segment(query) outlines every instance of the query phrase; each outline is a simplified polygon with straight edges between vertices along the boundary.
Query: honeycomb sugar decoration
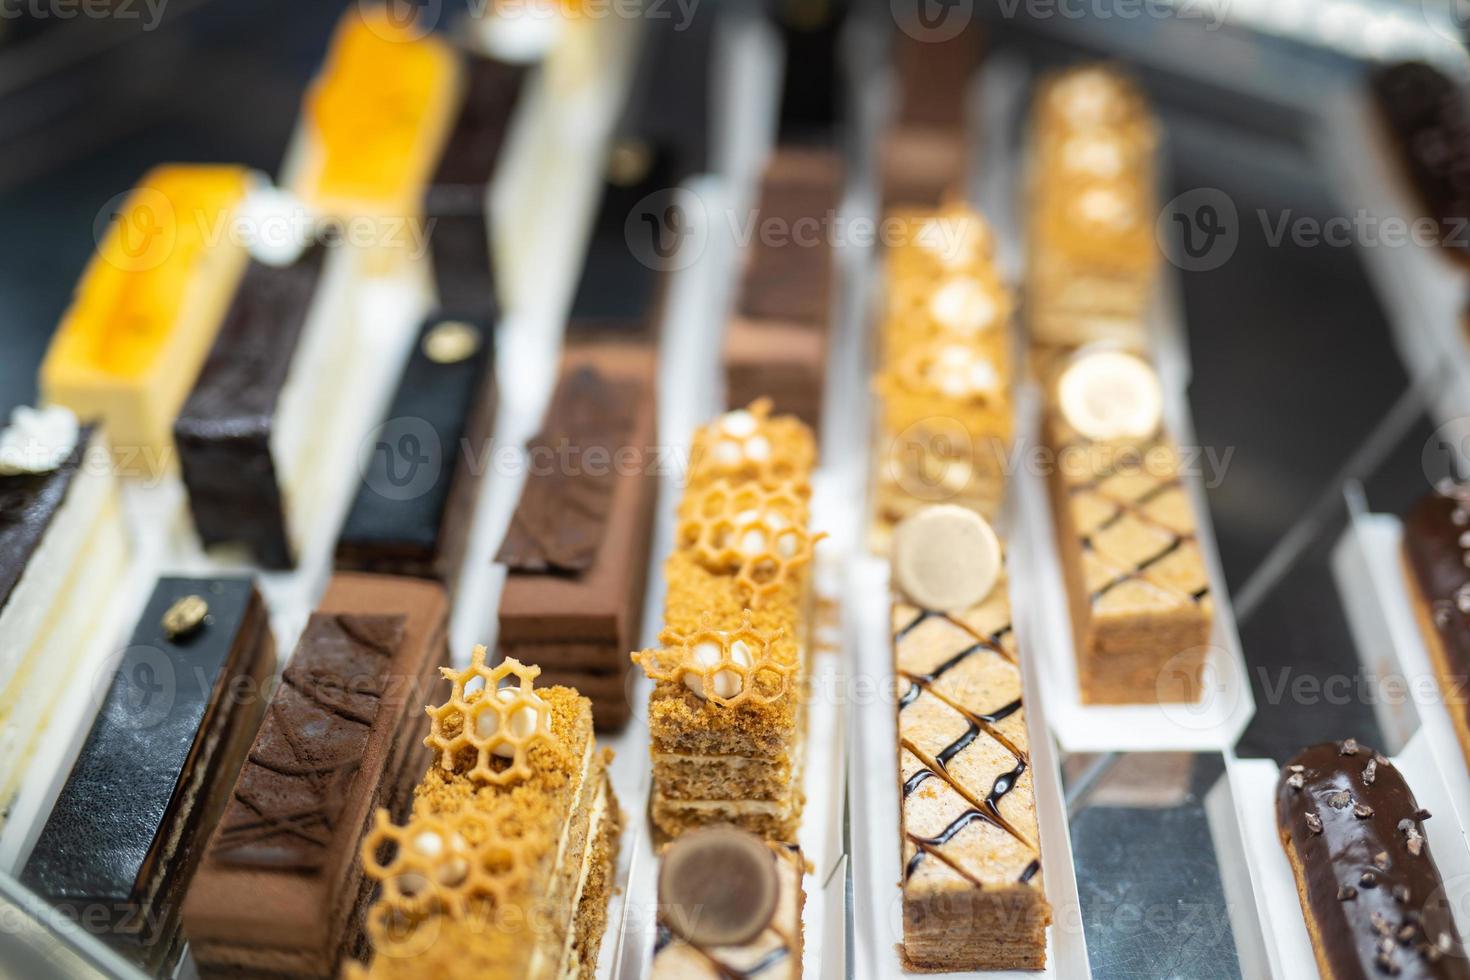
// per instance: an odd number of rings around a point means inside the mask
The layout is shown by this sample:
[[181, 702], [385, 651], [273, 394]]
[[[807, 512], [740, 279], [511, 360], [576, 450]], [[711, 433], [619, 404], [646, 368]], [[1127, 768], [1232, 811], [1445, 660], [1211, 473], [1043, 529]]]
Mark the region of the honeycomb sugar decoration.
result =
[[752, 625], [750, 613], [746, 611], [738, 629], [720, 630], [705, 626], [688, 634], [666, 629], [660, 636], [661, 647], [633, 653], [632, 658], [653, 680], [687, 684], [706, 700], [724, 707], [735, 707], [747, 701], [768, 704], [779, 700], [792, 688], [796, 671], [795, 661], [780, 654], [778, 644], [785, 631], [763, 632]]
[[815, 447], [810, 433], [798, 419], [788, 416], [772, 417], [772, 400], [763, 397], [745, 408], [729, 412], [696, 431], [691, 449], [689, 483], [693, 486], [715, 481], [750, 482], [771, 488], [794, 482], [799, 493], [810, 495], [804, 479], [815, 464]]
[[[453, 683], [448, 702], [428, 709], [432, 728], [424, 743], [437, 751], [442, 767], [456, 772], [472, 750], [474, 761], [466, 773], [473, 780], [503, 786], [532, 776], [528, 750], [539, 743], [556, 748], [551, 732], [551, 707], [534, 692], [534, 682], [541, 670], [508, 657], [494, 669], [485, 665], [486, 647], [476, 646], [470, 666], [462, 671], [440, 667], [442, 675]], [[476, 680], [483, 681], [483, 689], [467, 690]], [[502, 687], [502, 681], [514, 677], [515, 685]], [[495, 765], [497, 759], [507, 761], [509, 765]]]
[[678, 544], [692, 552], [698, 562], [713, 573], [733, 574], [754, 607], [777, 590], [813, 559], [814, 545], [826, 535], [814, 534], [807, 528], [808, 512], [806, 500], [790, 482], [774, 489], [751, 485], [736, 486], [722, 479], [701, 491], [686, 494], [678, 530]]
[[461, 922], [475, 917], [478, 911], [505, 911], [528, 890], [534, 867], [548, 846], [543, 839], [523, 833], [506, 833], [504, 815], [463, 809], [443, 814], [416, 813], [404, 826], [395, 825], [386, 810], [379, 809], [360, 849], [365, 873], [381, 887], [365, 925], [375, 953], [392, 957], [418, 955], [433, 931], [420, 928], [435, 915]]

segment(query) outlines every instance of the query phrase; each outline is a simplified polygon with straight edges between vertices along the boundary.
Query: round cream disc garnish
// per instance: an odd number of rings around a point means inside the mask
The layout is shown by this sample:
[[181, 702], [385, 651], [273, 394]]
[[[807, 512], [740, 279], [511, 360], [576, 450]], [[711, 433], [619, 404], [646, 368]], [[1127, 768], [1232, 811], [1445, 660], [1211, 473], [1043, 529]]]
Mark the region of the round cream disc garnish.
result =
[[770, 924], [777, 910], [780, 888], [775, 856], [767, 845], [752, 834], [726, 827], [713, 827], [685, 833], [668, 846], [662, 858], [658, 881], [658, 906], [668, 927], [676, 934], [697, 947], [740, 946], [755, 940]]
[[[508, 723], [508, 734], [520, 741], [535, 733], [538, 721], [538, 711], [530, 705], [524, 705], [512, 711]], [[500, 716], [494, 709], [480, 713], [476, 720], [476, 731], [480, 738], [488, 738], [499, 732]], [[495, 697], [504, 704], [515, 703], [520, 693], [517, 688], [501, 688], [495, 692]], [[493, 749], [493, 754], [502, 758], [513, 759], [515, 755], [515, 745], [502, 742]], [[539, 704], [541, 700], [534, 694], [529, 694], [528, 698]]]
[[739, 409], [726, 413], [720, 420], [719, 427], [725, 434], [738, 439], [746, 438], [755, 432], [758, 424], [754, 415], [746, 409]]
[[1096, 441], [1149, 438], [1158, 431], [1162, 419], [1163, 399], [1160, 384], [1152, 367], [1138, 356], [1115, 350], [1103, 350], [1080, 355], [1062, 372], [1057, 389], [1059, 407], [1066, 421], [1083, 436]]
[[[740, 673], [726, 669], [717, 671], [713, 678], [714, 695], [727, 700], [738, 696], [743, 686]], [[721, 662], [721, 645], [712, 641], [697, 643], [690, 652], [695, 665], [705, 668], [711, 667]], [[748, 669], [753, 663], [753, 657], [746, 643], [737, 639], [729, 648], [729, 660]], [[707, 700], [703, 677], [700, 673], [686, 672], [683, 678], [685, 686], [700, 698]]]
[[946, 612], [968, 608], [982, 602], [995, 587], [1001, 573], [1002, 552], [999, 540], [989, 523], [977, 513], [957, 505], [943, 504], [926, 508], [905, 519], [895, 530], [892, 545], [892, 567], [896, 585], [913, 603], [925, 609]]
[[479, 349], [481, 342], [481, 332], [472, 325], [462, 321], [450, 320], [437, 325], [425, 336], [422, 345], [425, 356], [437, 364], [450, 364], [462, 361], [474, 355]]

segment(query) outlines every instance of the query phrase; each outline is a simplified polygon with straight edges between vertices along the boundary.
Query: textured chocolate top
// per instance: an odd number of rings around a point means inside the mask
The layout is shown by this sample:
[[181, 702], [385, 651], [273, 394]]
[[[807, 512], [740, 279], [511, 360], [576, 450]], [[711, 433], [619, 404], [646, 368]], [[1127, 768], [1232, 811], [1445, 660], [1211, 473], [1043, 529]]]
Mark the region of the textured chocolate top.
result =
[[1437, 69], [1417, 61], [1388, 66], [1373, 73], [1369, 82], [1382, 115], [1395, 140], [1403, 164], [1427, 214], [1443, 223], [1442, 243], [1459, 251], [1470, 250], [1470, 233], [1463, 225], [1470, 216], [1470, 102], [1456, 83]]
[[[1448, 662], [1449, 672], [1456, 675], [1470, 674], [1470, 566], [1470, 486], [1459, 486], [1446, 483], [1437, 491], [1422, 498], [1404, 517], [1403, 554], [1418, 590], [1428, 607]], [[1450, 710], [1466, 711], [1466, 706], [1459, 705]]]
[[834, 224], [841, 197], [843, 170], [840, 156], [827, 150], [781, 148], [767, 167], [761, 187], [756, 226], [748, 250], [748, 259], [736, 313], [755, 319], [778, 320], [822, 331], [828, 327], [832, 289]]
[[[112, 915], [137, 913], [136, 903], [167, 890], [154, 887], [154, 876], [179, 872], [185, 862], [180, 858], [165, 860], [171, 840], [183, 832], [197, 807], [208, 804], [191, 790], [196, 765], [206, 772], [215, 762], [208, 733], [238, 707], [227, 693], [231, 680], [248, 675], [258, 657], [271, 655], [265, 608], [250, 579], [165, 579], [159, 581], [123, 654], [95, 722], [21, 877], [26, 885], [52, 902], [89, 901], [107, 905]], [[170, 638], [162, 623], [165, 613], [177, 602], [190, 594], [202, 597], [208, 604], [208, 618], [193, 632]]]
[[530, 573], [557, 572], [575, 575], [593, 566], [607, 529], [618, 472], [620, 450], [628, 444], [640, 393], [637, 383], [610, 379], [589, 365], [566, 377], [556, 392], [543, 429], [529, 444], [531, 472], [497, 560], [515, 572]]
[[76, 448], [60, 467], [48, 473], [0, 476], [0, 610], [4, 607], [48, 529], [55, 514], [61, 507], [93, 437], [95, 426], [86, 426], [80, 431]]
[[311, 617], [243, 768], [214, 844], [213, 858], [226, 864], [316, 872], [325, 865], [382, 704], [394, 655], [403, 642], [405, 621], [402, 615], [318, 615]]
[[1350, 739], [1340, 743], [1322, 743], [1303, 750], [1284, 767], [1277, 788], [1277, 820], [1282, 842], [1296, 867], [1306, 915], [1316, 924], [1319, 960], [1338, 980], [1387, 976], [1406, 978], [1470, 978], [1470, 968], [1449, 910], [1443, 883], [1423, 834], [1428, 813], [1420, 809], [1400, 772], [1384, 757]]
[[438, 356], [429, 340], [439, 327], [461, 321], [438, 313], [425, 320], [364, 470], [364, 479], [340, 534], [337, 552], [337, 566], [444, 578], [455, 570], [443, 559], [468, 536], [464, 525], [472, 517], [473, 495], [455, 491], [455, 483], [474, 466], [482, 472], [488, 464], [489, 445], [477, 443], [483, 433], [487, 439], [494, 406], [493, 326], [486, 320], [463, 320], [463, 325], [478, 334], [478, 345], [462, 359], [447, 360]]
[[196, 528], [206, 546], [244, 541], [266, 568], [285, 568], [293, 564], [279, 482], [270, 448], [277, 404], [288, 376], [326, 261], [326, 247], [316, 244], [288, 268], [250, 262], [198, 378], [174, 425], [175, 440]]

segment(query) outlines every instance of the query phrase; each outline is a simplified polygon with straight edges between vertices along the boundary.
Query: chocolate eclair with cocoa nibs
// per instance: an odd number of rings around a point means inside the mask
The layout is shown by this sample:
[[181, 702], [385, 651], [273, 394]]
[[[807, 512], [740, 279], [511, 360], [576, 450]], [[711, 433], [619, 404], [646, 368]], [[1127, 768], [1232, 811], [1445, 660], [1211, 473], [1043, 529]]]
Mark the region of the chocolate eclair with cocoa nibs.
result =
[[[1282, 772], [1277, 791], [1278, 830], [1294, 874], [1319, 970], [1323, 976], [1364, 978], [1385, 976], [1470, 980], [1470, 965], [1447, 905], [1441, 898], [1445, 886], [1423, 835], [1419, 808], [1402, 775], [1377, 753], [1351, 739], [1338, 743], [1323, 743], [1301, 751]], [[1375, 778], [1364, 780], [1367, 769], [1355, 756], [1367, 753]]]

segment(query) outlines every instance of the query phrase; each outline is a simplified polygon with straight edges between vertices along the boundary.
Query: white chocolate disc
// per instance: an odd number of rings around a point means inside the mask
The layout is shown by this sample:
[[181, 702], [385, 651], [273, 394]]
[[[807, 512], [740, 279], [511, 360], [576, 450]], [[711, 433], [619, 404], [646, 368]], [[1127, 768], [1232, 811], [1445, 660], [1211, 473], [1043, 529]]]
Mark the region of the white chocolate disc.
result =
[[[743, 688], [741, 674], [728, 669], [715, 672], [713, 679], [714, 693], [719, 697], [727, 699], [737, 696]], [[721, 647], [713, 641], [705, 641], [696, 645], [691, 652], [693, 661], [701, 667], [713, 666], [721, 661]], [[753, 658], [745, 641], [737, 640], [729, 647], [729, 660], [748, 669], [753, 663]], [[685, 673], [683, 679], [686, 687], [702, 699], [707, 699], [702, 675], [695, 673]]]
[[960, 276], [949, 279], [932, 295], [929, 306], [930, 312], [934, 319], [947, 330], [961, 334], [972, 335], [995, 326], [998, 317], [999, 309], [992, 295], [984, 283], [970, 276]]
[[[509, 734], [519, 740], [529, 737], [536, 731], [539, 716], [535, 708], [527, 705], [513, 711], [508, 721]], [[499, 731], [500, 715], [493, 711], [487, 711], [480, 714], [476, 721], [477, 734], [482, 738], [488, 738]], [[515, 746], [502, 742], [493, 749], [493, 754], [502, 758], [513, 759], [515, 755]], [[518, 690], [511, 688], [501, 688], [495, 692], [496, 698], [503, 703], [510, 703], [516, 701]], [[539, 698], [532, 694], [531, 698], [539, 702]]]
[[983, 601], [995, 587], [1002, 569], [1002, 549], [998, 538], [988, 522], [974, 511], [953, 504], [944, 504], [925, 508], [908, 517], [895, 528], [892, 545], [892, 568], [896, 586], [915, 604], [925, 609], [946, 612], [969, 608]]
[[1102, 350], [1080, 355], [1063, 372], [1058, 382], [1057, 394], [1060, 409], [1067, 422], [1085, 437], [1098, 441], [1148, 438], [1158, 431], [1162, 419], [1163, 401], [1161, 388], [1153, 368], [1140, 357], [1115, 350]]

